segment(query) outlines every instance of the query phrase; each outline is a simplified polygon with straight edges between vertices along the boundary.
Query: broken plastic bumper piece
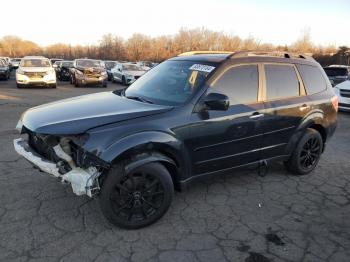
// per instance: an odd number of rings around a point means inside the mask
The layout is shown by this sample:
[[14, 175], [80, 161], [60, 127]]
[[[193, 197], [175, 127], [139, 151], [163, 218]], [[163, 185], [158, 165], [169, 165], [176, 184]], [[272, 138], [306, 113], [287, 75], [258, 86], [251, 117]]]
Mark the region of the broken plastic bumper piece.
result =
[[91, 197], [98, 188], [98, 183], [96, 184], [97, 177], [100, 175], [95, 168], [83, 169], [79, 167], [76, 167], [64, 174], [60, 173], [57, 164], [44, 158], [33, 150], [23, 138], [18, 138], [13, 141], [16, 152], [42, 171], [46, 173], [50, 174], [61, 179], [63, 182], [67, 182], [71, 184], [73, 191], [76, 195], [83, 195], [85, 194]]

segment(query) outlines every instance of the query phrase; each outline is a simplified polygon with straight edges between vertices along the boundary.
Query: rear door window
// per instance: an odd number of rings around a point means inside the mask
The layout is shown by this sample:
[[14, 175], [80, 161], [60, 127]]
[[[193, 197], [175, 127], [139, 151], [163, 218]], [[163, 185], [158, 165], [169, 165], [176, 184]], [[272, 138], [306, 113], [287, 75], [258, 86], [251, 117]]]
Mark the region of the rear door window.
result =
[[257, 65], [244, 65], [240, 66], [235, 66], [231, 68], [226, 71], [213, 83], [211, 92], [216, 92], [224, 94], [228, 96], [230, 101], [230, 105], [239, 104], [247, 104], [257, 102], [258, 98], [259, 77]]
[[320, 92], [326, 89], [326, 82], [324, 78], [322, 73], [318, 67], [306, 65], [297, 65], [297, 67], [299, 71], [303, 81], [306, 91], [307, 95], [309, 95]]
[[266, 84], [266, 100], [274, 100], [286, 98], [299, 96], [299, 83], [294, 67], [291, 65], [285, 65], [265, 64]]

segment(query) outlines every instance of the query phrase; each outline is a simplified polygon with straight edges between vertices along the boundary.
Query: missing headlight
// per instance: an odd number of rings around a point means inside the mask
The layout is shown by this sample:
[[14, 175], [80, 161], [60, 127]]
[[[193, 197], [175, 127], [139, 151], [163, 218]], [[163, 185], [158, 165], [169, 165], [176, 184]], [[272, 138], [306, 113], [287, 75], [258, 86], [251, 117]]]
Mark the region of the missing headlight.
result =
[[84, 168], [88, 168], [92, 166], [99, 168], [106, 169], [110, 168], [110, 164], [99, 158], [93, 154], [85, 150], [79, 146], [72, 142], [70, 142], [72, 154], [72, 157], [78, 167]]

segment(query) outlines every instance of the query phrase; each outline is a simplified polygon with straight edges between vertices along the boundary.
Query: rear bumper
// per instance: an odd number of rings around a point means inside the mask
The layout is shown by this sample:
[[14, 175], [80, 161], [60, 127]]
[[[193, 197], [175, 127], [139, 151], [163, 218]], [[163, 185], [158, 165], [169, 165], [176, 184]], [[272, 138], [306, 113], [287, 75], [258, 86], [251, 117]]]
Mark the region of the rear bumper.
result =
[[94, 182], [100, 174], [88, 169], [86, 170], [78, 167], [72, 168], [72, 170], [64, 174], [60, 173], [56, 163], [50, 161], [44, 158], [33, 150], [23, 138], [20, 138], [13, 140], [15, 150], [18, 154], [22, 156], [32, 164], [36, 167], [42, 171], [55, 177], [60, 178], [62, 182], [67, 182], [71, 184], [73, 191], [76, 195], [83, 195], [85, 194], [91, 197], [96, 190], [93, 186]]

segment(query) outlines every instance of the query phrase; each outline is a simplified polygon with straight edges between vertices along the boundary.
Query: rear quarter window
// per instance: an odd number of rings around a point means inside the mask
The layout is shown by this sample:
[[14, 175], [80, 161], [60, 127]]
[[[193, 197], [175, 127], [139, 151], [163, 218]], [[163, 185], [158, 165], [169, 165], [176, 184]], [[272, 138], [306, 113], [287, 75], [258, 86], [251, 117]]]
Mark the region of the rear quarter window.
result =
[[326, 89], [327, 85], [322, 73], [318, 67], [307, 65], [297, 65], [297, 67], [301, 75], [306, 91], [307, 95], [318, 93]]

